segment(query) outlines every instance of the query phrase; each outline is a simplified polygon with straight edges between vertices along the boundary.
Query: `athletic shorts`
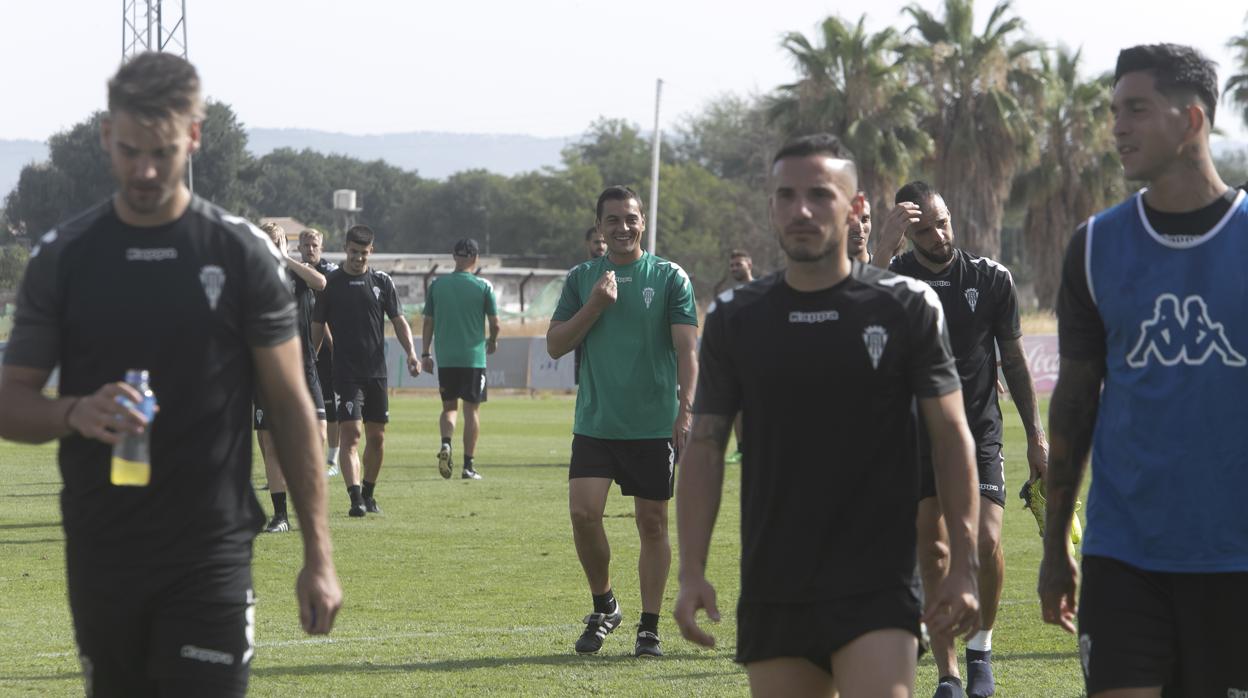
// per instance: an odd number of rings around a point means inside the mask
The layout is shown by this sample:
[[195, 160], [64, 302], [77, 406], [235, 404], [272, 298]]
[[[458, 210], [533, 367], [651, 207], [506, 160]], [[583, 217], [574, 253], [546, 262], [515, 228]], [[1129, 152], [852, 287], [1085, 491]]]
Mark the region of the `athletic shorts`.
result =
[[1119, 688], [1163, 686], [1162, 696], [1248, 696], [1248, 637], [1243, 630], [1248, 624], [1248, 573], [1170, 573], [1146, 571], [1109, 557], [1087, 556], [1082, 559], [1082, 580], [1078, 607], [1079, 649], [1088, 694]]
[[69, 599], [81, 667], [89, 696], [242, 696], [246, 693], [254, 644], [254, 603], [250, 563], [192, 563], [170, 571], [78, 566], [71, 561], [67, 564]]
[[[1006, 500], [1003, 451], [1001, 441], [995, 438], [981, 438], [974, 434], [975, 450], [980, 495], [985, 498], [1004, 508]], [[931, 457], [930, 443], [927, 439], [925, 430], [919, 428], [920, 470], [920, 499], [937, 496], [934, 466]]]
[[487, 401], [486, 371], [482, 368], [452, 367], [439, 367], [438, 372], [438, 379], [441, 398], [444, 402], [461, 399], [467, 402], [480, 403]]
[[338, 396], [338, 422], [361, 421], [384, 424], [389, 422], [387, 378], [350, 379], [346, 377], [335, 376], [334, 389]]
[[[315, 370], [305, 371], [305, 375], [317, 420], [322, 421], [327, 420], [327, 415], [318, 376]], [[265, 419], [265, 410], [258, 390], [253, 399], [254, 405], [253, 423], [255, 431], [263, 431], [268, 429], [267, 423]]]
[[870, 632], [887, 629], [900, 629], [920, 637], [920, 602], [912, 587], [900, 587], [815, 603], [739, 603], [737, 611], [737, 649], [735, 661], [742, 664], [780, 658], [805, 658], [828, 673], [832, 671], [831, 656], [856, 639]]
[[337, 422], [338, 401], [334, 388], [332, 373], [332, 359], [316, 362], [316, 370], [322, 394], [322, 403], [325, 409], [325, 418], [327, 422]]
[[676, 453], [669, 439], [609, 440], [574, 434], [572, 445], [569, 479], [592, 477], [612, 479], [619, 484], [622, 494], [652, 500], [662, 501], [671, 500], [673, 493]]

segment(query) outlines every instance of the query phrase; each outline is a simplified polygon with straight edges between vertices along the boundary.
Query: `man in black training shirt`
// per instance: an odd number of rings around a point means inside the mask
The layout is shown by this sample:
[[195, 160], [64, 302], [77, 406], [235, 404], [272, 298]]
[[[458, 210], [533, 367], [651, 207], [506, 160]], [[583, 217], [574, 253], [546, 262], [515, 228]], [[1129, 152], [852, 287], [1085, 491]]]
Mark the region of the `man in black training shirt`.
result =
[[[284, 230], [277, 223], [267, 222], [260, 227], [270, 237], [285, 266], [296, 303], [298, 330], [301, 345], [302, 365], [317, 419], [322, 448], [324, 444], [326, 411], [315, 365], [315, 353], [311, 345], [311, 316], [315, 302], [315, 293], [325, 288], [325, 277], [311, 266], [291, 258], [288, 253], [287, 240]], [[255, 429], [265, 468], [267, 484], [274, 509], [272, 517], [263, 530], [270, 533], [288, 532], [290, 528], [287, 507], [287, 491], [266, 413], [263, 399], [257, 394], [255, 402]]]
[[[320, 349], [316, 354], [316, 370], [325, 409], [325, 427], [322, 440], [326, 443], [327, 476], [332, 477], [338, 474], [337, 457], [339, 445], [337, 416], [338, 404], [333, 386], [332, 373], [332, 332], [327, 329]], [[338, 265], [322, 257], [323, 245], [323, 234], [318, 230], [309, 227], [300, 233], [299, 250], [304, 263], [310, 265], [327, 280], [330, 273], [338, 269]], [[315, 297], [320, 298], [319, 290]]]
[[[950, 214], [942, 196], [923, 181], [914, 181], [899, 189], [880, 236], [881, 249], [896, 249], [904, 234], [915, 249], [890, 261], [882, 255], [873, 263], [924, 282], [935, 291], [943, 306], [960, 377], [968, 424], [975, 442], [980, 495], [992, 505], [980, 507], [979, 534], [981, 629], [966, 642], [967, 683], [965, 693], [975, 698], [993, 695], [995, 688], [991, 665], [992, 630], [1000, 600], [1005, 567], [1001, 537], [1005, 498], [1002, 419], [997, 390], [997, 348], [1001, 355], [1001, 368], [1027, 434], [1027, 456], [1032, 480], [1043, 477], [1047, 463], [1048, 447], [1022, 345], [1017, 297], [1011, 273], [995, 260], [974, 256], [955, 246]], [[920, 425], [921, 478], [918, 529], [919, 566], [926, 590], [932, 590], [938, 584], [948, 556], [931, 461], [930, 430]], [[940, 678], [936, 698], [957, 698], [963, 691], [952, 635], [932, 635], [932, 652]]]
[[791, 141], [776, 154], [771, 175], [770, 217], [789, 267], [743, 288], [723, 293], [708, 311], [702, 345], [693, 430], [683, 462], [677, 498], [681, 584], [674, 615], [686, 639], [710, 647], [715, 641], [695, 624], [698, 608], [717, 620], [715, 590], [704, 577], [710, 538], [721, 495], [725, 449], [734, 415], [741, 410], [745, 435], [741, 490], [742, 552], [736, 659], [746, 665], [754, 695], [910, 696], [913, 689], [920, 621], [919, 602], [911, 585], [915, 561], [915, 520], [918, 489], [914, 404], [932, 426], [941, 497], [951, 528], [951, 571], [930, 599], [925, 619], [932, 630], [951, 634], [973, 631], [978, 623], [976, 528], [978, 513], [970, 435], [939, 301], [928, 286], [848, 259], [845, 240], [858, 178], [850, 155], [835, 137], [820, 134]]
[[[324, 513], [324, 478], [316, 467], [315, 418], [300, 364], [295, 309], [282, 267], [269, 241], [252, 225], [191, 194], [184, 183], [187, 158], [199, 145], [203, 112], [197, 73], [189, 63], [169, 53], [144, 53], [124, 64], [109, 84], [109, 109], [100, 134], [119, 186], [116, 195], [46, 233], [34, 249], [19, 292], [18, 311], [0, 375], [0, 437], [36, 444], [58, 438], [69, 601], [88, 695], [99, 696], [240, 696], [245, 693], [254, 644], [254, 602], [250, 565], [252, 542], [264, 519], [251, 486], [250, 405], [254, 384], [270, 405], [281, 459], [301, 523], [305, 560], [296, 585], [302, 626], [312, 634], [328, 633], [342, 599]], [[142, 488], [110, 485], [110, 447], [126, 434], [150, 432], [151, 480]], [[131, 368], [147, 369], [160, 410], [151, 422], [125, 404], [141, 398], [122, 378]], [[60, 365], [59, 398], [46, 398], [41, 392], [53, 368]]]
[[[333, 358], [334, 391], [339, 399], [339, 436], [341, 467], [350, 499], [349, 517], [362, 517], [369, 513], [382, 513], [373, 495], [384, 456], [384, 429], [389, 420], [384, 320], [388, 317], [405, 352], [408, 371], [413, 376], [419, 375], [421, 366], [413, 345], [410, 326], [401, 312], [394, 283], [388, 274], [368, 268], [368, 258], [373, 250], [374, 232], [366, 226], [358, 225], [348, 230], [346, 237], [346, 259], [343, 266], [331, 274], [314, 311], [313, 322], [313, 345], [319, 346], [329, 325], [335, 339]], [[365, 438], [362, 481], [358, 448], [362, 430]]]

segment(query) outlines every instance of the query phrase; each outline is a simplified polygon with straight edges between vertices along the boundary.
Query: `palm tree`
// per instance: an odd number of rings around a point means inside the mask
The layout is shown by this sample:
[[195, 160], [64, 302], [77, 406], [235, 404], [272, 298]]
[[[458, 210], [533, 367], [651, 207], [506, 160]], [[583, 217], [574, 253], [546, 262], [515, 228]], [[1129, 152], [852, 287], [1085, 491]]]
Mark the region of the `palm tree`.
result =
[[924, 122], [936, 142], [930, 168], [936, 186], [943, 194], [960, 236], [959, 245], [975, 253], [995, 257], [1001, 252], [1000, 232], [1005, 205], [1014, 175], [1030, 161], [1034, 139], [1028, 117], [1031, 106], [1039, 101], [1044, 86], [1032, 60], [1040, 45], [1012, 38], [1024, 28], [1021, 18], [1010, 16], [1010, 0], [1003, 0], [995, 6], [981, 35], [973, 34], [973, 0], [945, 0], [943, 20], [914, 4], [903, 9], [915, 22], [909, 31], [918, 36], [903, 47], [913, 79], [929, 91], [934, 107]]
[[853, 27], [834, 15], [823, 20], [815, 41], [796, 31], [786, 35], [780, 44], [792, 57], [800, 77], [796, 82], [779, 86], [769, 100], [768, 110], [769, 120], [789, 135], [826, 131], [840, 137], [855, 155], [861, 189], [868, 193], [875, 208], [881, 211], [891, 204], [893, 191], [914, 166], [931, 152], [932, 140], [918, 122], [926, 101], [924, 91], [903, 81], [903, 71], [899, 69], [899, 35], [891, 28], [873, 34], [866, 31], [864, 14]]
[[1240, 109], [1244, 124], [1248, 127], [1248, 28], [1242, 35], [1235, 37], [1228, 41], [1228, 47], [1234, 49], [1236, 55], [1237, 73], [1228, 78], [1224, 90], [1227, 97]]
[[1035, 113], [1039, 155], [1034, 166], [1018, 175], [1014, 182], [1009, 203], [1025, 210], [1023, 232], [1025, 248], [1035, 281], [1036, 294], [1042, 309], [1054, 308], [1065, 248], [1076, 226], [1090, 215], [1122, 196], [1125, 190], [1121, 167], [1114, 150], [1110, 111], [1112, 75], [1105, 75], [1093, 80], [1081, 81], [1078, 75], [1081, 53], [1059, 48], [1051, 59], [1047, 54], [1042, 58], [1042, 74], [1046, 85], [1042, 108]]

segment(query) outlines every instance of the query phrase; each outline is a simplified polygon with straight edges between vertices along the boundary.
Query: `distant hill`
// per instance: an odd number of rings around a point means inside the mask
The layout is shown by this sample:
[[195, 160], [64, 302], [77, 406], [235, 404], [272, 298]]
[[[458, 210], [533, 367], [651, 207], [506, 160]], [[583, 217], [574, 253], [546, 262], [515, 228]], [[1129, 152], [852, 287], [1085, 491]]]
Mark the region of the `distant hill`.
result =
[[[273, 129], [257, 128], [248, 130], [250, 152], [259, 157], [279, 148], [308, 149], [328, 154], [341, 154], [367, 161], [380, 159], [406, 170], [416, 170], [422, 177], [442, 179], [457, 172], [472, 169], [484, 169], [508, 176], [560, 164], [560, 151], [574, 138], [542, 138], [524, 135], [462, 134], [423, 132], [362, 136], [302, 129]], [[0, 203], [16, 184], [22, 167], [32, 162], [47, 160], [46, 143], [29, 140], [0, 140]]]
[[362, 136], [301, 129], [271, 129], [258, 128], [249, 130], [249, 150], [259, 157], [278, 148], [309, 149], [328, 154], [341, 154], [367, 161], [380, 159], [406, 170], [416, 170], [422, 177], [441, 179], [458, 172], [470, 169], [484, 169], [508, 176], [560, 164], [560, 150], [573, 139], [569, 138], [543, 138], [523, 135], [462, 134], [422, 132]]

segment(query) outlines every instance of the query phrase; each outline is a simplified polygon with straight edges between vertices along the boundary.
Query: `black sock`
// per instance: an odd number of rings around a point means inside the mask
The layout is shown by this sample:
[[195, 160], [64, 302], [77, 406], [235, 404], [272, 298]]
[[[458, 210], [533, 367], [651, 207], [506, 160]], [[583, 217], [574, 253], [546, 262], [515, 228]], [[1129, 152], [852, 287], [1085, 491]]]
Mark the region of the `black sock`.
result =
[[271, 492], [271, 498], [274, 509], [274, 517], [287, 518], [287, 496], [285, 492]]
[[348, 486], [347, 489], [352, 504], [361, 503], [361, 488], [357, 485], [352, 486]]
[[616, 602], [612, 589], [610, 589], [602, 595], [592, 595], [594, 610], [595, 613], [612, 613], [616, 608]]
[[474, 465], [474, 457], [471, 455], [464, 455], [464, 468], [468, 470], [472, 470]]
[[365, 500], [373, 498], [376, 485], [376, 482], [363, 481], [362, 495]]
[[441, 440], [442, 445], [447, 446], [451, 446], [452, 438], [450, 437], [443, 437]]
[[962, 687], [962, 683], [961, 679], [957, 677], [947, 676], [943, 676], [939, 679], [938, 683], [948, 683], [953, 684], [959, 687]]
[[642, 612], [640, 618], [640, 624], [639, 631], [648, 631], [657, 634], [658, 630], [659, 614]]

